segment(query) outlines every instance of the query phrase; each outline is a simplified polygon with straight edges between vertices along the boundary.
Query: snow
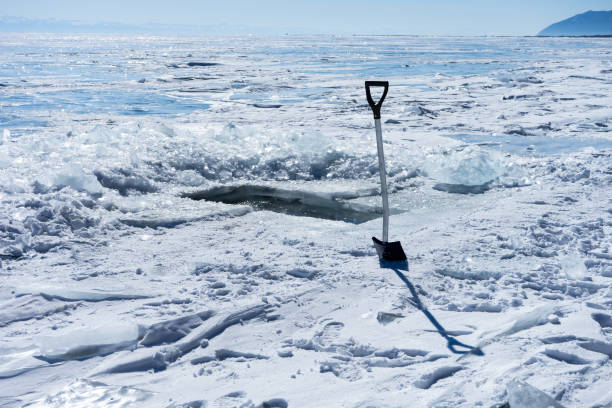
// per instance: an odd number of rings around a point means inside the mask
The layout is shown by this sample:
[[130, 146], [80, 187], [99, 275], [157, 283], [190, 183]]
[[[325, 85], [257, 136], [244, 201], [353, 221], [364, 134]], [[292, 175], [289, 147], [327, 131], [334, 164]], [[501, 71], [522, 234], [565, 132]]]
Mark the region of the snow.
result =
[[45, 361], [52, 362], [75, 359], [77, 360], [89, 358], [93, 356], [110, 354], [118, 350], [129, 347], [134, 346], [139, 338], [139, 328], [135, 325], [115, 325], [106, 327], [88, 327], [83, 329], [70, 331], [58, 336], [42, 336], [38, 339], [40, 352], [37, 358]]
[[60, 391], [49, 396], [43, 400], [35, 402], [31, 407], [64, 407], [68, 406], [78, 408], [83, 408], [90, 407], [95, 405], [120, 407], [125, 408], [145, 403], [150, 396], [152, 392], [130, 387], [110, 386], [101, 382], [83, 379], [74, 382]]
[[[612, 347], [610, 179], [612, 70], [606, 39], [347, 37], [296, 37], [202, 38], [2, 35], [0, 50], [0, 128], [0, 406], [319, 407], [323, 406], [430, 407], [609, 407]], [[379, 184], [373, 123], [363, 90], [364, 79], [388, 79], [392, 85], [382, 111], [391, 208], [390, 239], [400, 240], [410, 262], [396, 267], [379, 262], [370, 237], [381, 235]]]

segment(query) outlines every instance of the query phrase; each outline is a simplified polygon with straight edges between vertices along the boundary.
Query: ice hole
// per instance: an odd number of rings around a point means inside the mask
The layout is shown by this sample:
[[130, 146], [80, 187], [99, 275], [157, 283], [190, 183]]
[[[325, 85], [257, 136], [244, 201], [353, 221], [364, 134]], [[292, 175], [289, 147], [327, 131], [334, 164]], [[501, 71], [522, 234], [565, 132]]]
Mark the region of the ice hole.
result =
[[239, 185], [237, 186], [222, 186], [185, 195], [186, 197], [196, 200], [203, 200], [233, 204], [249, 205], [256, 210], [266, 210], [291, 215], [333, 220], [356, 224], [364, 223], [382, 216], [382, 211], [378, 208], [336, 199], [332, 194], [320, 194], [302, 191], [281, 189], [267, 186]]

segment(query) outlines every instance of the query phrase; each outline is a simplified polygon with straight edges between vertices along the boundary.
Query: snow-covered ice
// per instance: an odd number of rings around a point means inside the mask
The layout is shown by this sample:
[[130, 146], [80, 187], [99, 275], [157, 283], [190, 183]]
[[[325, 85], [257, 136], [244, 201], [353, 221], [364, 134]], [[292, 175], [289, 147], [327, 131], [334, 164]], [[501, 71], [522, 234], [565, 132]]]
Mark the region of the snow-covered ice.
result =
[[[0, 407], [430, 407], [611, 408], [612, 348], [612, 159], [612, 65], [608, 38], [553, 38], [280, 37], [185, 38], [1, 34], [0, 39]], [[410, 265], [380, 264], [370, 242], [381, 230], [378, 170], [372, 116], [365, 102], [364, 79], [388, 79], [392, 85], [382, 111], [391, 207], [390, 238], [401, 240]]]

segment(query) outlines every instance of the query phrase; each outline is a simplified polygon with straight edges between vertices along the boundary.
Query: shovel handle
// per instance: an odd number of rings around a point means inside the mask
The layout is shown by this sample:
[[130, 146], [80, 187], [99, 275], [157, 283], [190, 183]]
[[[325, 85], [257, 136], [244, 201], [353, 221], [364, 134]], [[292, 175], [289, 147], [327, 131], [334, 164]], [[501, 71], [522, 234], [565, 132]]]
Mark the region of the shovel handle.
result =
[[[373, 112], [375, 120], [381, 118], [380, 110], [383, 102], [387, 94], [389, 86], [389, 81], [365, 81], [365, 85], [366, 93], [367, 100]], [[382, 96], [378, 102], [376, 103], [373, 101], [370, 90], [370, 87], [384, 87], [384, 90]]]

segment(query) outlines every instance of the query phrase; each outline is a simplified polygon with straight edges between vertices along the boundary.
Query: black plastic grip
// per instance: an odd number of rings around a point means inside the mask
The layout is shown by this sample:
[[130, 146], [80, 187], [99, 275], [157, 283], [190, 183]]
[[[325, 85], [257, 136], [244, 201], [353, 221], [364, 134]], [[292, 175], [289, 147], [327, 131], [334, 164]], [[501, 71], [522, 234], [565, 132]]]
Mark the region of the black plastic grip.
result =
[[[367, 100], [373, 112], [375, 119], [381, 119], [381, 114], [380, 112], [382, 104], [387, 94], [389, 86], [389, 81], [365, 81], [365, 85], [366, 93]], [[384, 90], [382, 96], [378, 102], [374, 104], [370, 91], [370, 87], [384, 87]]]

